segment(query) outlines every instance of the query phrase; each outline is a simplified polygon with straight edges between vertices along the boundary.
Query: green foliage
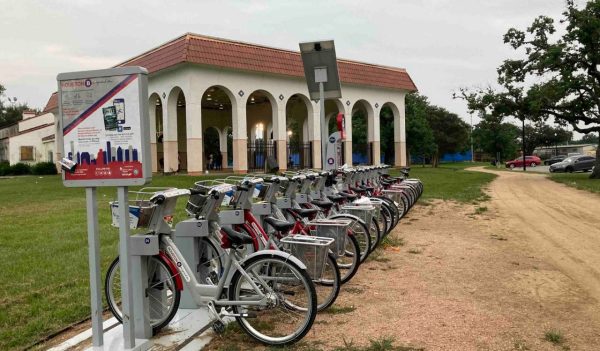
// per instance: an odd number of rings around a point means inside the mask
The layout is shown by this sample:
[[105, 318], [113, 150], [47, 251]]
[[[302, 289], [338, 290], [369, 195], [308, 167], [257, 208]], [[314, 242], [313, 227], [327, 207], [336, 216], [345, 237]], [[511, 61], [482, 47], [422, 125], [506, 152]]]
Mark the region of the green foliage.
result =
[[467, 145], [469, 137], [469, 126], [455, 114], [450, 112], [443, 108], [430, 104], [426, 97], [417, 93], [411, 93], [406, 96], [406, 118], [407, 124], [406, 128], [408, 149], [411, 155], [417, 156], [421, 158], [432, 158], [435, 167], [438, 160], [443, 154], [464, 151]]
[[393, 164], [393, 155], [395, 154], [394, 131], [394, 117], [393, 113], [391, 109], [388, 105], [384, 105], [381, 110], [380, 115], [380, 137], [381, 143], [380, 145], [381, 153], [386, 164]]
[[427, 120], [427, 115], [429, 104], [426, 97], [416, 93], [411, 93], [406, 96], [405, 104], [406, 108], [406, 128], [407, 146], [409, 154], [423, 159], [432, 157], [437, 148], [432, 130]]
[[57, 174], [57, 172], [56, 165], [52, 162], [41, 162], [32, 166], [31, 169], [32, 174], [37, 175], [53, 175]]
[[505, 160], [513, 158], [516, 155], [519, 148], [517, 140], [520, 134], [519, 129], [512, 124], [503, 122], [503, 118], [493, 115], [483, 115], [480, 123], [476, 125], [473, 131], [473, 141], [475, 150], [484, 152], [490, 154], [494, 159], [499, 152], [500, 154], [500, 160]]
[[526, 125], [525, 132], [526, 143], [525, 146], [526, 155], [532, 155], [535, 148], [542, 146], [551, 146], [560, 144], [570, 142], [572, 138], [572, 132], [560, 127], [553, 127], [541, 121], [537, 121], [534, 125]]
[[[582, 7], [578, 7], [573, 0], [567, 0], [561, 23], [566, 23], [566, 30], [560, 36], [556, 35], [556, 28], [553, 19], [545, 16], [540, 16], [525, 30], [510, 28], [504, 36], [504, 42], [522, 54], [523, 58], [505, 60], [498, 69], [498, 81], [504, 90], [496, 92], [491, 88], [464, 95], [469, 103], [469, 108], [476, 110], [485, 110], [501, 116], [513, 116], [523, 120], [541, 121], [551, 118], [563, 125], [570, 124], [574, 130], [584, 134], [600, 132], [600, 33], [600, 0], [590, 0]], [[596, 171], [592, 174], [592, 178], [600, 178], [600, 157], [597, 157]]]
[[27, 104], [18, 103], [12, 103], [8, 104], [4, 101], [3, 97], [5, 96], [4, 92], [6, 91], [5, 87], [0, 83], [0, 128], [14, 124], [22, 119], [22, 112], [28, 108]]
[[10, 162], [5, 161], [4, 162], [0, 162], [0, 176], [6, 176], [10, 174], [10, 171], [11, 167], [9, 163]]
[[31, 174], [32, 172], [31, 168], [28, 164], [22, 163], [16, 163], [10, 167], [10, 175], [22, 175]]
[[367, 136], [368, 132], [367, 123], [367, 117], [366, 112], [360, 109], [353, 113], [352, 118], [352, 145], [353, 153], [358, 153], [365, 152], [368, 140]]

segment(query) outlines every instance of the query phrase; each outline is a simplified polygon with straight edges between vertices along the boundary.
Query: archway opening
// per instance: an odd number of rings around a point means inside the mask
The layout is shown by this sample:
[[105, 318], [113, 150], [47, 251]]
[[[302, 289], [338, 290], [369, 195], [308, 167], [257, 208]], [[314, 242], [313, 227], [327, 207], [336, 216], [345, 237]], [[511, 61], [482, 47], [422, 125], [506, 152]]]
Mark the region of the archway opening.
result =
[[177, 106], [176, 104], [177, 112], [177, 139], [178, 161], [179, 166], [177, 171], [187, 171], [187, 141], [186, 118], [186, 103], [185, 96], [181, 90], [177, 98]]
[[380, 142], [381, 162], [389, 165], [393, 165], [395, 160], [395, 150], [394, 135], [396, 126], [394, 125], [395, 117], [395, 107], [390, 103], [385, 103], [380, 110]]
[[154, 134], [151, 138], [151, 142], [156, 144], [156, 146], [154, 150], [155, 154], [151, 156], [156, 160], [156, 172], [162, 172], [164, 168], [163, 135], [163, 108], [162, 101], [157, 93], [155, 93], [150, 96], [149, 101], [149, 109], [153, 109], [150, 112], [150, 123], [152, 123], [154, 128]]
[[371, 154], [370, 145], [368, 142], [368, 111], [363, 101], [359, 101], [354, 104], [352, 111], [352, 164], [356, 165], [361, 164], [371, 164]]
[[228, 141], [225, 133], [231, 133], [232, 117], [232, 93], [225, 88], [217, 86], [212, 86], [205, 91], [202, 98], [202, 104], [203, 148], [203, 164], [204, 170], [211, 169], [224, 169], [232, 167], [233, 151], [233, 147], [229, 148]]
[[267, 164], [267, 160], [276, 160], [276, 145], [273, 140], [273, 127], [272, 118], [273, 114], [274, 98], [268, 93], [261, 90], [256, 90], [248, 96], [246, 108], [247, 116], [248, 148], [247, 152], [248, 162], [248, 171], [263, 171], [272, 166]]
[[310, 103], [307, 98], [299, 94], [294, 94], [288, 100], [286, 104], [286, 121], [287, 169], [312, 168], [312, 147], [308, 135], [308, 107], [306, 105]]

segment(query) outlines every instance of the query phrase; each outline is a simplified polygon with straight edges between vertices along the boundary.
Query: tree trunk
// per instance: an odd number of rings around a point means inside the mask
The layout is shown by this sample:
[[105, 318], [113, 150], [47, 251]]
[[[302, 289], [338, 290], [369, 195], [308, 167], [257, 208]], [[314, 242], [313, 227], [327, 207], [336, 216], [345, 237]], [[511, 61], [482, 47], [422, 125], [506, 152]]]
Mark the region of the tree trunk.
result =
[[591, 179], [600, 179], [600, 139], [599, 137], [598, 144], [596, 151], [596, 161], [595, 165], [594, 170], [590, 176]]

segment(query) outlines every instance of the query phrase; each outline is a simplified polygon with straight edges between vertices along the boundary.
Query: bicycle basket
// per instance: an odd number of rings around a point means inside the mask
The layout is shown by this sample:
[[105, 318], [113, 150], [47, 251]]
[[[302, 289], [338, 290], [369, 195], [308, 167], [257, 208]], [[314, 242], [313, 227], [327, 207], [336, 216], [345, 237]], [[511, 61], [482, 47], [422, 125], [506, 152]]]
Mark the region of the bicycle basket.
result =
[[322, 277], [329, 248], [335, 239], [300, 235], [292, 235], [280, 239], [284, 250], [296, 257], [306, 265], [308, 274], [313, 280], [317, 280]]
[[[147, 200], [131, 200], [129, 206], [129, 225], [131, 229], [143, 228], [147, 228], [151, 222], [157, 205]], [[118, 201], [109, 202], [111, 210], [112, 221], [111, 225], [114, 227], [119, 227], [119, 222], [120, 218], [119, 213], [119, 205]]]
[[311, 233], [318, 237], [325, 237], [335, 239], [331, 246], [333, 252], [336, 256], [345, 255], [345, 250], [346, 240], [349, 228], [353, 221], [346, 219], [317, 219], [308, 223], [311, 229]]
[[370, 228], [372, 222], [374, 217], [376, 208], [372, 205], [360, 205], [356, 206], [348, 205], [342, 207], [341, 210], [343, 213], [347, 213], [355, 216], [361, 219], [366, 224], [367, 228]]

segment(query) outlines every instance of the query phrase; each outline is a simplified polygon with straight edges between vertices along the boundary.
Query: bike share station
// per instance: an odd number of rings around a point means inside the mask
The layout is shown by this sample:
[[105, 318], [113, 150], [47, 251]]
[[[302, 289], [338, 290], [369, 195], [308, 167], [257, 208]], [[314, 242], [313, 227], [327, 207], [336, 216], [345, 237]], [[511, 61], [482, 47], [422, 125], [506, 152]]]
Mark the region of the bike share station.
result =
[[[62, 154], [67, 156], [60, 161], [63, 171], [63, 184], [67, 187], [82, 187], [86, 188], [87, 224], [92, 328], [77, 335], [57, 346], [53, 350], [64, 350], [88, 341], [91, 336], [91, 350], [146, 350], [153, 346], [171, 346], [187, 342], [187, 347], [194, 350], [202, 347], [198, 340], [188, 341], [208, 326], [209, 319], [206, 309], [187, 304], [186, 309], [179, 309], [171, 327], [174, 332], [162, 337], [152, 338], [148, 298], [146, 292], [148, 281], [147, 267], [148, 257], [159, 254], [158, 237], [153, 235], [130, 235], [130, 228], [136, 228], [140, 221], [144, 220], [144, 201], [129, 200], [128, 187], [145, 185], [151, 181], [150, 132], [148, 116], [148, 105], [147, 70], [140, 67], [125, 67], [104, 70], [63, 73], [58, 75], [60, 126], [62, 133]], [[103, 322], [103, 315], [97, 192], [97, 187], [117, 186], [117, 202], [111, 203], [114, 225], [119, 226], [119, 255], [121, 278], [121, 307], [123, 318], [122, 326], [115, 317]], [[181, 230], [182, 234], [190, 232], [201, 236], [204, 232], [197, 222], [192, 230]]]
[[[160, 226], [167, 226], [169, 213], [145, 213], [151, 204], [144, 196], [146, 190], [153, 192], [159, 188], [146, 188], [136, 192], [129, 192], [127, 187], [148, 185], [152, 178], [150, 150], [150, 129], [148, 115], [148, 71], [141, 67], [122, 67], [102, 70], [62, 73], [58, 75], [59, 125], [62, 132], [60, 146], [65, 157], [60, 161], [64, 186], [86, 188], [87, 224], [92, 328], [72, 337], [52, 350], [65, 350], [91, 341], [91, 350], [146, 350], [154, 347], [175, 347], [179, 350], [199, 350], [210, 340], [197, 337], [212, 325], [207, 306], [198, 306], [187, 290], [183, 290], [179, 308], [165, 335], [153, 336], [150, 318], [148, 287], [148, 258], [159, 254], [159, 236], [140, 234], [130, 235], [130, 230], [149, 225], [143, 221], [161, 221]], [[114, 317], [103, 322], [102, 289], [97, 187], [117, 187], [117, 201], [110, 203], [114, 226], [119, 226], [119, 253], [122, 324]], [[321, 125], [325, 126], [325, 98], [341, 98], [339, 78], [333, 41], [299, 43], [311, 99], [320, 101]], [[178, 223], [175, 227], [175, 241], [186, 261], [198, 263], [202, 252], [201, 239], [208, 236], [210, 218], [203, 220], [192, 218]], [[306, 182], [300, 192], [292, 196], [275, 197], [272, 188], [270, 194], [264, 194], [266, 201], [254, 204], [248, 199], [241, 200], [243, 208], [250, 208], [259, 218], [270, 213], [274, 207], [289, 208], [292, 200], [302, 203], [311, 192]], [[339, 143], [344, 133], [335, 132], [332, 141], [328, 143], [327, 128], [322, 126], [322, 154], [323, 170], [338, 167]], [[244, 223], [244, 213], [240, 210], [223, 211], [214, 219], [223, 225], [234, 225]], [[336, 117], [342, 131], [343, 115]], [[292, 183], [288, 189], [289, 195], [296, 190]], [[129, 193], [137, 194], [133, 200], [129, 199]]]

